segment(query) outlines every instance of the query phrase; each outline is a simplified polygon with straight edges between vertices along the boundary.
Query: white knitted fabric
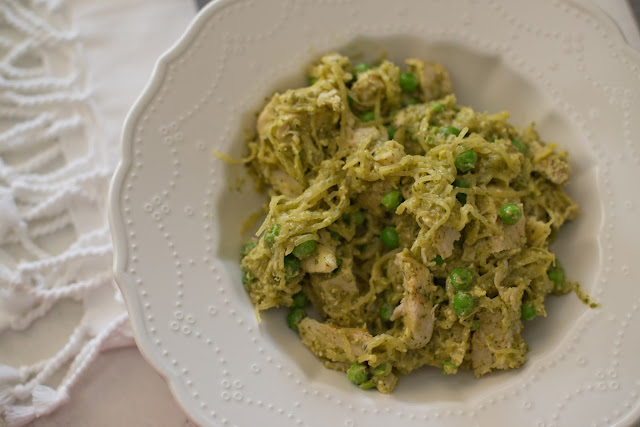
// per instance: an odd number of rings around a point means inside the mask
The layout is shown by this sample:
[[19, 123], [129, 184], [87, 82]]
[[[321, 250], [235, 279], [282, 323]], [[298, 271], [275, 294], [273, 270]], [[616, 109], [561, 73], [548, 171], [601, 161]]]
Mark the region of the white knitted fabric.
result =
[[[85, 43], [74, 24], [74, 14], [91, 2], [84, 0], [0, 0], [0, 425], [21, 426], [52, 411], [68, 399], [70, 388], [102, 348], [133, 344], [124, 305], [112, 277], [112, 249], [106, 214], [106, 193], [117, 156], [119, 125], [107, 129], [90, 84], [91, 78], [87, 71]], [[59, 301], [68, 299], [79, 301], [83, 306], [84, 314], [71, 334], [54, 355], [45, 355], [35, 363], [7, 365], [3, 357], [3, 335], [17, 331], [26, 331], [37, 322], [50, 321], [46, 316]], [[148, 7], [156, 2], [130, 0], [131, 9]], [[94, 15], [110, 7], [95, 0]], [[105, 35], [120, 28], [104, 28]], [[145, 79], [151, 69], [146, 63]], [[122, 90], [131, 89], [125, 81]], [[123, 22], [116, 16], [112, 21]]]
[[[113, 296], [117, 293], [111, 274], [111, 245], [104, 207], [104, 199], [112, 166], [103, 161], [100, 125], [83, 72], [81, 46], [60, 0], [6, 1], [0, 4], [0, 50], [2, 57], [0, 64], [0, 224], [0, 332], [8, 329], [23, 330], [48, 312], [57, 301], [66, 298], [93, 300], [89, 296], [99, 288], [109, 288]], [[0, 365], [0, 403], [5, 421], [10, 426], [19, 426], [53, 410], [68, 398], [68, 390], [114, 332], [125, 333], [127, 315], [122, 305], [107, 323], [96, 330], [91, 309], [104, 310], [94, 303], [85, 307], [85, 315], [64, 346], [53, 356], [30, 365], [14, 366]], [[66, 375], [55, 389], [42, 384], [70, 360]], [[76, 240], [69, 245], [47, 244], [56, 240], [67, 240], [69, 234]]]

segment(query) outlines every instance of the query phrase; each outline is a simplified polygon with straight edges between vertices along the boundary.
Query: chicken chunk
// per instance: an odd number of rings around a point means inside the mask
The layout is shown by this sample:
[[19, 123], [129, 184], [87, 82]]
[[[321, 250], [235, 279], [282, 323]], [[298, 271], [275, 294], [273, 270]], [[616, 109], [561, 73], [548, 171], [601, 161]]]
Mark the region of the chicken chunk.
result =
[[336, 87], [336, 82], [329, 79], [317, 85], [296, 89], [292, 89], [282, 93], [276, 93], [259, 114], [256, 126], [260, 140], [273, 140], [287, 145], [298, 140], [301, 132], [306, 133], [312, 121], [316, 129], [322, 129], [330, 132], [335, 128], [345, 107], [342, 99]]
[[362, 356], [366, 353], [368, 346], [373, 338], [364, 328], [342, 328], [335, 325], [325, 323], [321, 323], [311, 318], [307, 317], [301, 321], [298, 327], [302, 342], [317, 356], [323, 358], [336, 362], [342, 362], [355, 363]]
[[459, 240], [461, 236], [460, 232], [454, 228], [448, 227], [440, 227], [435, 234], [435, 238], [434, 243], [437, 253], [444, 259], [445, 259], [452, 255], [455, 241]]
[[373, 126], [367, 127], [361, 127], [354, 130], [346, 141], [346, 143], [351, 151], [355, 151], [359, 148], [363, 148], [376, 143], [382, 140], [382, 136], [380, 131], [377, 127]]
[[377, 97], [381, 94], [385, 86], [383, 81], [379, 74], [376, 70], [369, 70], [358, 75], [358, 78], [352, 87], [353, 96], [355, 101], [364, 106], [373, 106]]
[[565, 184], [568, 180], [571, 170], [570, 166], [567, 160], [567, 155], [566, 151], [556, 152], [553, 144], [544, 145], [537, 141], [532, 141], [530, 145], [532, 149], [533, 159], [533, 170], [541, 174], [554, 184], [561, 185]]
[[272, 171], [270, 175], [267, 179], [278, 193], [285, 195], [292, 198], [296, 197], [302, 193], [302, 187], [296, 180], [281, 169], [277, 169]]
[[411, 72], [418, 76], [420, 87], [424, 95], [425, 102], [440, 98], [452, 92], [452, 85], [447, 71], [441, 64], [435, 63], [426, 63], [419, 59], [411, 58], [405, 61]]
[[321, 310], [330, 317], [338, 317], [343, 310], [344, 306], [344, 302], [358, 295], [359, 292], [352, 268], [353, 262], [351, 258], [344, 258], [340, 266], [338, 271], [328, 274], [311, 274], [310, 279], [312, 290], [318, 296], [318, 300], [322, 302]]
[[419, 348], [425, 346], [430, 340], [433, 332], [435, 315], [434, 308], [428, 296], [433, 286], [431, 273], [423, 264], [413, 258], [407, 249], [397, 255], [395, 261], [396, 265], [402, 269], [404, 293], [400, 304], [392, 313], [391, 321], [401, 317], [404, 325], [403, 336], [407, 348]]
[[275, 94], [259, 114], [257, 122], [257, 131], [259, 135], [266, 135], [271, 127], [275, 117], [275, 107], [279, 102], [279, 98], [278, 94]]
[[398, 376], [391, 372], [390, 373], [376, 381], [376, 387], [381, 393], [388, 394], [392, 392], [396, 385], [398, 381]]
[[538, 162], [534, 163], [533, 169], [543, 174], [548, 179], [555, 184], [561, 185], [567, 182], [571, 171], [569, 163], [565, 160], [555, 155], [554, 156], [550, 156]]
[[357, 79], [351, 88], [351, 95], [358, 106], [362, 108], [371, 109], [375, 107], [377, 100], [381, 100], [381, 104], [387, 104], [391, 107], [397, 106], [399, 100], [400, 90], [398, 82], [400, 71], [396, 65], [389, 61], [384, 60], [379, 66], [372, 69], [358, 74]]
[[335, 252], [335, 248], [325, 244], [318, 244], [314, 253], [310, 256], [301, 261], [301, 265], [304, 270], [309, 273], [329, 273], [337, 268], [337, 260]]
[[[527, 239], [525, 227], [526, 223], [526, 219], [523, 215], [515, 225], [507, 225], [497, 220], [496, 222], [501, 228], [504, 234], [492, 236], [490, 240], [492, 251], [494, 253], [518, 248], [524, 246]], [[519, 205], [519, 206], [522, 211], [522, 205]]]
[[341, 97], [336, 89], [332, 89], [325, 92], [320, 93], [317, 99], [317, 103], [318, 107], [328, 107], [332, 110], [337, 112], [341, 111], [344, 107]]
[[510, 369], [520, 367], [526, 360], [526, 343], [520, 334], [522, 327], [520, 316], [521, 302], [524, 288], [519, 287], [515, 288], [501, 288], [499, 297], [500, 305], [492, 309], [481, 310], [478, 314], [479, 327], [472, 336], [471, 358], [474, 374], [479, 377], [490, 372], [495, 369]]

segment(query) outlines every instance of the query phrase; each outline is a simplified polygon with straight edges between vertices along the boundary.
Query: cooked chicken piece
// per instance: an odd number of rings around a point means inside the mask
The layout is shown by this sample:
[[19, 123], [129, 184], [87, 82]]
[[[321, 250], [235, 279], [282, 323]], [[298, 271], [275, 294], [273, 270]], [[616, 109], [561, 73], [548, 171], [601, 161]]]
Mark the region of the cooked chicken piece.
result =
[[359, 73], [356, 80], [351, 88], [351, 94], [354, 100], [359, 107], [373, 110], [379, 98], [381, 104], [387, 104], [393, 108], [399, 101], [400, 89], [398, 85], [398, 81], [400, 72], [398, 67], [391, 62], [385, 60], [378, 66], [370, 70]]
[[[496, 220], [496, 224], [502, 229], [503, 233], [502, 235], [496, 235], [491, 237], [490, 241], [493, 253], [519, 248], [526, 244], [526, 231], [525, 229], [526, 219], [523, 215], [515, 225], [507, 225], [503, 223], [498, 219]], [[522, 206], [520, 203], [519, 207], [522, 211]]]
[[354, 100], [359, 104], [366, 106], [370, 106], [374, 105], [376, 98], [381, 94], [385, 87], [384, 83], [377, 70], [370, 70], [358, 74], [358, 78], [351, 88]]
[[351, 258], [343, 258], [342, 263], [338, 271], [328, 274], [311, 274], [310, 277], [311, 286], [314, 293], [318, 296], [318, 300], [322, 302], [320, 309], [330, 317], [338, 316], [343, 310], [345, 301], [357, 296], [359, 292], [352, 268], [354, 263]]
[[344, 362], [355, 363], [360, 356], [364, 355], [373, 337], [363, 328], [342, 328], [335, 325], [325, 323], [321, 323], [311, 318], [307, 317], [301, 321], [298, 327], [302, 342], [309, 347], [316, 356], [328, 359], [335, 362]]
[[391, 393], [395, 387], [398, 381], [398, 377], [391, 372], [383, 377], [377, 380], [376, 384], [376, 388], [382, 393], [387, 394]]
[[[524, 292], [524, 288], [520, 287], [509, 287], [497, 286], [501, 300], [511, 309], [509, 311], [512, 316], [512, 321], [514, 317], [515, 318], [520, 318], [521, 310], [521, 305], [522, 299]], [[503, 264], [506, 265], [507, 261]], [[520, 329], [518, 327], [518, 332]]]
[[329, 273], [336, 269], [337, 265], [337, 260], [335, 252], [335, 248], [324, 244], [318, 244], [314, 253], [310, 256], [301, 261], [301, 265], [304, 270], [309, 273]]
[[258, 117], [257, 124], [257, 130], [258, 134], [262, 136], [265, 135], [273, 124], [275, 116], [275, 107], [279, 102], [279, 94], [275, 94], [260, 113]]
[[426, 63], [419, 59], [411, 58], [405, 61], [410, 70], [418, 77], [420, 83], [420, 87], [424, 95], [425, 101], [430, 101], [435, 99], [439, 99], [452, 92], [452, 85], [448, 74], [446, 70], [441, 64], [433, 63]]
[[479, 311], [478, 315], [479, 327], [472, 336], [471, 358], [474, 374], [479, 377], [490, 372], [495, 369], [509, 369], [519, 367], [526, 359], [526, 344], [520, 334], [522, 326], [520, 318], [520, 311], [523, 288], [502, 288], [499, 298], [502, 300], [502, 304], [492, 310], [487, 309]]
[[555, 144], [550, 144], [544, 145], [539, 142], [534, 140], [529, 144], [533, 155], [533, 170], [541, 174], [555, 184], [562, 185], [566, 183], [571, 172], [570, 166], [567, 160], [567, 155], [566, 151], [555, 152]]
[[321, 294], [323, 299], [328, 302], [339, 297], [341, 302], [346, 295], [355, 295], [359, 292], [352, 271], [352, 261], [350, 257], [349, 259], [344, 259], [337, 274], [324, 275], [320, 274], [311, 276], [311, 282], [313, 287]]
[[355, 129], [347, 140], [346, 143], [350, 149], [350, 151], [354, 151], [361, 147], [366, 147], [374, 144], [380, 141], [382, 137], [380, 130], [374, 126], [369, 127], [362, 127]]
[[434, 243], [437, 253], [444, 259], [448, 258], [453, 253], [454, 245], [455, 241], [459, 240], [461, 236], [460, 232], [454, 228], [448, 227], [440, 227], [435, 234], [435, 238]]
[[552, 182], [559, 185], [565, 184], [568, 180], [571, 169], [568, 162], [554, 155], [547, 157], [539, 162], [534, 163], [533, 169], [541, 173]]
[[259, 114], [256, 127], [260, 140], [275, 140], [279, 143], [288, 145], [298, 140], [301, 133], [306, 133], [312, 122], [316, 130], [332, 130], [341, 117], [344, 104], [334, 82], [328, 80], [320, 84], [275, 94]]
[[296, 180], [281, 169], [277, 169], [273, 171], [268, 179], [271, 184], [276, 191], [282, 194], [292, 198], [296, 197], [302, 193], [302, 187]]
[[317, 99], [317, 103], [318, 107], [328, 107], [335, 111], [341, 111], [344, 107], [341, 97], [336, 89], [332, 89], [328, 91], [320, 93]]
[[404, 293], [400, 304], [394, 311], [391, 317], [391, 321], [401, 317], [404, 325], [403, 338], [408, 348], [419, 348], [425, 346], [431, 338], [433, 331], [435, 315], [434, 308], [431, 302], [427, 297], [433, 285], [430, 271], [421, 263], [413, 258], [407, 249], [396, 256], [395, 263], [403, 271], [403, 281]]

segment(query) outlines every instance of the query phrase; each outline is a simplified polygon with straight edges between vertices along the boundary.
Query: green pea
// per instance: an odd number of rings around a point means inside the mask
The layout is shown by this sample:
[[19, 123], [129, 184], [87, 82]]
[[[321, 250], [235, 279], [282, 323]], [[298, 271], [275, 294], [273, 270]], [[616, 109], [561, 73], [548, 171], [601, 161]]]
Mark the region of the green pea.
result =
[[469, 292], [459, 291], [454, 295], [453, 304], [453, 308], [455, 313], [460, 317], [466, 317], [471, 314], [474, 310], [476, 305], [476, 300], [474, 296]]
[[353, 76], [354, 74], [354, 79], [357, 79], [357, 75], [363, 72], [367, 71], [371, 69], [370, 65], [366, 63], [359, 63], [352, 68]]
[[523, 142], [516, 138], [511, 138], [512, 145], [520, 152], [523, 154], [526, 154], [528, 150], [526, 146]]
[[309, 77], [309, 86], [313, 86], [318, 80], [318, 78], [314, 77]]
[[[471, 185], [465, 181], [456, 179], [453, 183], [453, 186], [459, 188], [471, 188]], [[466, 193], [458, 192], [456, 195], [457, 200], [462, 204], [466, 204], [467, 199], [467, 195]]]
[[532, 301], [527, 301], [523, 303], [522, 302], [521, 311], [521, 320], [525, 321], [533, 319], [536, 315], [536, 309]]
[[375, 120], [375, 112], [373, 111], [363, 112], [359, 117], [360, 121], [365, 122], [369, 122]]
[[420, 100], [412, 96], [408, 96], [410, 97], [405, 98], [403, 102], [403, 104], [406, 108], [406, 106], [415, 105], [420, 103]]
[[463, 180], [459, 179], [455, 179], [452, 184], [454, 187], [461, 188], [471, 188], [471, 185], [467, 182]]
[[287, 324], [291, 329], [297, 332], [299, 331], [298, 327], [300, 323], [303, 319], [307, 317], [306, 311], [302, 308], [296, 308], [291, 309], [289, 313], [286, 318]]
[[285, 280], [288, 282], [297, 276], [300, 271], [300, 264], [299, 260], [290, 254], [290, 255], [285, 256], [284, 261]]
[[476, 164], [477, 160], [477, 156], [475, 152], [471, 149], [461, 152], [456, 158], [454, 162], [455, 166], [459, 171], [463, 172], [467, 172], [474, 168]]
[[454, 290], [458, 291], [463, 290], [467, 290], [472, 285], [473, 279], [473, 274], [472, 270], [466, 267], [459, 267], [453, 269], [450, 274], [449, 278], [452, 286]]
[[256, 246], [256, 242], [252, 241], [248, 241], [250, 242], [247, 242], [242, 245], [241, 254], [241, 255], [243, 258], [247, 256], [252, 249]]
[[457, 136], [459, 135], [461, 131], [457, 128], [453, 126], [448, 126], [441, 128], [440, 132], [445, 135], [453, 135]]
[[247, 286], [254, 282], [256, 278], [254, 274], [248, 269], [244, 267], [241, 268], [242, 276], [242, 283]]
[[363, 383], [358, 387], [363, 390], [367, 390], [371, 389], [375, 387], [375, 382], [372, 378], [364, 383]]
[[272, 247], [275, 243], [276, 238], [279, 234], [279, 229], [280, 229], [278, 224], [274, 224], [271, 229], [271, 230], [266, 232], [264, 236], [264, 240], [267, 245], [267, 246]]
[[309, 301], [306, 295], [301, 291], [292, 296], [293, 303], [293, 307], [298, 308], [302, 308], [306, 307]]
[[454, 374], [457, 372], [458, 366], [458, 365], [449, 360], [447, 360], [443, 362], [442, 373], [444, 375]]
[[547, 271], [547, 275], [554, 284], [555, 288], [559, 287], [563, 285], [565, 280], [565, 273], [563, 267], [556, 261], [555, 265], [550, 266]]
[[381, 232], [380, 237], [382, 242], [386, 247], [390, 249], [394, 249], [399, 247], [399, 236], [397, 232], [394, 228], [390, 227], [385, 227]]
[[499, 213], [500, 218], [505, 224], [510, 225], [514, 225], [519, 221], [522, 216], [521, 210], [518, 205], [511, 203], [502, 207]]
[[444, 259], [438, 254], [433, 260], [436, 264], [436, 265], [440, 266], [444, 264]]
[[430, 109], [432, 113], [438, 113], [444, 110], [444, 104], [439, 102], [438, 102], [434, 104], [433, 104]]
[[348, 379], [354, 384], [360, 385], [368, 381], [370, 377], [367, 371], [367, 366], [363, 364], [353, 363], [349, 368], [347, 372]]
[[360, 210], [351, 213], [349, 218], [350, 218], [351, 223], [352, 223], [357, 227], [363, 224], [365, 220], [365, 216], [363, 212]]
[[395, 309], [395, 306], [385, 303], [380, 306], [379, 313], [381, 319], [385, 322], [389, 322], [393, 313]]
[[392, 189], [382, 197], [381, 202], [387, 209], [390, 212], [395, 212], [398, 207], [404, 200], [404, 199], [401, 193], [398, 189]]
[[373, 373], [374, 376], [381, 376], [387, 374], [388, 370], [388, 366], [387, 363], [384, 363], [374, 368]]
[[418, 79], [413, 73], [409, 72], [404, 72], [399, 75], [399, 84], [401, 88], [404, 92], [409, 93], [413, 92], [418, 86]]
[[306, 258], [312, 255], [316, 248], [316, 242], [313, 240], [308, 240], [296, 246], [295, 247], [292, 252], [295, 257], [301, 260]]
[[389, 139], [391, 140], [393, 139], [397, 129], [392, 125], [390, 125], [386, 127], [388, 134]]

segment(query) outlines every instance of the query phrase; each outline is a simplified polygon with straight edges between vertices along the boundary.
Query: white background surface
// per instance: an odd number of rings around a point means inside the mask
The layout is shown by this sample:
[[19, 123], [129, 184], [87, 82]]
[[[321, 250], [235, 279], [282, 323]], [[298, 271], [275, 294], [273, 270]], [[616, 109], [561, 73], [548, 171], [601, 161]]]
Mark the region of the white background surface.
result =
[[[103, 353], [71, 392], [71, 401], [52, 415], [34, 422], [34, 426], [44, 427], [59, 426], [183, 426], [192, 425], [174, 400], [165, 382], [146, 362], [135, 347]], [[176, 3], [191, 3], [190, 0], [167, 0], [158, 2], [132, 1], [104, 2], [110, 6], [92, 10], [93, 16], [78, 17], [76, 22], [81, 28], [84, 22], [99, 22], [98, 16], [103, 13], [123, 13], [124, 7], [111, 7], [116, 3], [125, 4], [132, 10], [138, 8], [138, 14], [144, 6], [165, 8], [165, 18], [173, 21], [170, 32], [157, 23], [141, 22], [142, 29], [139, 33], [140, 40], [131, 40], [130, 35], [111, 31], [111, 42], [128, 46], [129, 51], [122, 51], [122, 62], [134, 56], [144, 44], [144, 37], [159, 37], [163, 39], [164, 47], [156, 52], [146, 52], [143, 59], [148, 62], [144, 66], [148, 76], [152, 68], [153, 59], [172, 44], [179, 34], [178, 27], [187, 27], [193, 4], [176, 6]], [[597, 0], [596, 2], [614, 18], [633, 47], [640, 50], [640, 37], [625, 0]], [[122, 89], [129, 95], [105, 107], [113, 112], [110, 117], [116, 121], [121, 114], [123, 103], [132, 102], [144, 85], [145, 81], [131, 81], [122, 76], [121, 81], [128, 82]], [[116, 68], [96, 70], [94, 77], [97, 91], [107, 89], [99, 85], [101, 77], [107, 79], [106, 73], [118, 72]], [[102, 31], [108, 34], [108, 29], [93, 28], [93, 32]], [[123, 43], [128, 37], [130, 43]], [[93, 59], [88, 55], [88, 62]]]

